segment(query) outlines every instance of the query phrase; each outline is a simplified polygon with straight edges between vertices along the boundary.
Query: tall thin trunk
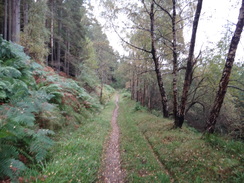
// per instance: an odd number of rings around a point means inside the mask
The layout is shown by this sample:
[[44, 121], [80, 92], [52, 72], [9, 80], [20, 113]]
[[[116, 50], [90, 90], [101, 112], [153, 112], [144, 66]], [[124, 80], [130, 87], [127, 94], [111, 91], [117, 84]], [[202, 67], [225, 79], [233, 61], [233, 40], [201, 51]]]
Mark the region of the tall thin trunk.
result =
[[51, 55], [51, 65], [53, 68], [54, 64], [54, 0], [51, 0], [51, 15], [50, 30], [50, 39]]
[[132, 82], [131, 95], [131, 99], [134, 100], [135, 99], [134, 94], [135, 96], [134, 92], [135, 94], [134, 90], [135, 92], [135, 77], [134, 68], [132, 71]]
[[185, 111], [188, 95], [188, 91], [189, 91], [192, 80], [193, 71], [194, 61], [193, 62], [195, 44], [196, 38], [197, 29], [202, 7], [202, 4], [203, 0], [198, 0], [197, 7], [194, 18], [192, 32], [191, 40], [190, 44], [189, 53], [187, 61], [187, 66], [185, 76], [183, 91], [182, 90], [181, 104], [178, 112], [177, 117], [175, 120], [175, 127], [177, 127], [181, 128], [183, 124], [185, 116]]
[[139, 78], [137, 72], [136, 75], [136, 101], [139, 102]]
[[[67, 73], [65, 74], [70, 75], [70, 41], [68, 40], [67, 48], [68, 52], [67, 65]], [[69, 36], [69, 31], [68, 34]]]
[[11, 41], [12, 39], [12, 0], [9, 0], [8, 3], [8, 40]]
[[15, 42], [16, 42], [16, 34], [17, 34], [16, 30], [17, 22], [16, 17], [17, 15], [16, 2], [17, 1], [19, 0], [12, 0], [12, 41]]
[[177, 47], [176, 30], [176, 1], [174, 0], [172, 0], [173, 6], [172, 26], [173, 40], [172, 46], [173, 50], [173, 81], [172, 85], [173, 89], [173, 111], [174, 119], [178, 118], [177, 117], [178, 107], [178, 99], [177, 101], [178, 96], [177, 79], [178, 70], [177, 51]]
[[64, 68], [65, 66], [64, 71], [68, 76], [69, 74], [69, 67], [68, 69], [69, 65], [69, 53], [70, 55], [69, 50], [69, 30], [67, 30], [66, 33], [66, 43], [65, 58], [65, 62], [64, 60], [65, 63]]
[[61, 25], [62, 27], [61, 22], [62, 15], [61, 4], [59, 4], [63, 2], [59, 2], [58, 15], [58, 38], [59, 36], [57, 43], [57, 62], [58, 68], [57, 66], [58, 71], [60, 71], [61, 63], [61, 59], [60, 61], [61, 57], [61, 38], [60, 40], [61, 36]]
[[151, 108], [151, 91], [149, 87], [149, 85], [147, 90], [148, 92], [148, 103], [147, 105], [150, 111]]
[[103, 88], [104, 84], [103, 79], [103, 71], [102, 69], [101, 79], [101, 83], [100, 96], [100, 102], [102, 105], [103, 100], [102, 102], [103, 92]]
[[227, 92], [227, 88], [229, 81], [229, 79], [233, 65], [237, 48], [239, 43], [244, 24], [244, 0], [242, 0], [242, 4], [240, 10], [238, 21], [236, 25], [236, 29], [232, 38], [230, 45], [229, 51], [227, 57], [225, 66], [223, 70], [222, 76], [219, 84], [219, 88], [216, 97], [212, 108], [211, 109], [210, 115], [206, 124], [205, 130], [210, 133], [213, 133], [215, 129], [216, 120], [219, 115], [220, 110], [224, 100], [226, 92]]
[[142, 101], [142, 105], [145, 106], [146, 94], [146, 81], [144, 78], [143, 83], [143, 88]]
[[24, 3], [23, 11], [24, 17], [23, 16], [24, 20], [23, 18], [24, 22], [24, 28], [28, 23], [28, 12], [29, 6], [27, 1], [25, 0]]
[[12, 16], [13, 14], [12, 19], [13, 17], [12, 24], [12, 41], [18, 43], [19, 43], [20, 39], [20, 0], [13, 0], [12, 9]]
[[150, 25], [151, 43], [151, 52], [153, 59], [154, 62], [156, 75], [161, 97], [161, 101], [163, 109], [163, 116], [167, 118], [169, 117], [168, 104], [167, 96], [165, 91], [160, 68], [159, 59], [157, 55], [157, 51], [155, 46], [155, 42], [154, 23], [155, 19], [154, 8], [154, 4], [152, 1], [151, 6], [150, 17], [150, 21], [151, 27]]
[[[133, 84], [132, 86], [133, 80], [132, 82], [133, 78], [132, 80], [130, 76], [130, 86], [131, 96], [131, 100], [133, 100], [132, 97], [132, 90]], [[130, 74], [128, 75], [132, 76], [131, 73], [132, 72], [133, 73], [130, 69], [129, 72]]]
[[7, 32], [8, 18], [8, 0], [5, 0], [4, 4], [5, 2], [4, 6], [5, 10], [4, 8], [4, 39], [7, 39]]

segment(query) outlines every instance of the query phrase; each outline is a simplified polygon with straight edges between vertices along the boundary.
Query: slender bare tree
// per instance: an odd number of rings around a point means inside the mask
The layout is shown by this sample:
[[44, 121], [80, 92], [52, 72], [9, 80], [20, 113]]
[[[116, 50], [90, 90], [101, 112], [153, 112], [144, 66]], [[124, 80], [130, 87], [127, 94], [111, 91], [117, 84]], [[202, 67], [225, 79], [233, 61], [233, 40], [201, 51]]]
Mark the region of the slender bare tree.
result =
[[181, 102], [180, 106], [178, 110], [177, 116], [175, 119], [175, 127], [180, 128], [182, 127], [184, 121], [185, 115], [185, 111], [187, 102], [188, 94], [192, 81], [193, 71], [194, 63], [195, 65], [194, 58], [194, 51], [196, 39], [197, 29], [202, 7], [203, 0], [198, 0], [197, 6], [194, 18], [192, 30], [192, 34], [190, 44], [189, 52], [187, 62], [187, 64], [185, 76], [183, 89], [181, 98]]
[[242, 0], [242, 2], [239, 14], [238, 22], [237, 22], [235, 31], [231, 41], [226, 61], [223, 71], [221, 79], [219, 83], [219, 87], [214, 103], [210, 112], [210, 115], [206, 123], [206, 127], [205, 128], [206, 132], [210, 133], [214, 133], [216, 121], [218, 116], [226, 94], [230, 76], [233, 65], [235, 58], [236, 51], [239, 43], [244, 24], [244, 0]]

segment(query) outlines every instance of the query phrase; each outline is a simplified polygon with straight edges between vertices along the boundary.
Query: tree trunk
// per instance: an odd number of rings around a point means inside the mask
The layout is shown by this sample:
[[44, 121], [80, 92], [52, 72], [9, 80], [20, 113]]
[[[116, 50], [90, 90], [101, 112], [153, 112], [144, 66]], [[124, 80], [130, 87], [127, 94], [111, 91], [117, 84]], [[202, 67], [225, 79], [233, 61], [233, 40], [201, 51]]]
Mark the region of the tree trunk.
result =
[[178, 107], [178, 99], [177, 101], [178, 96], [177, 79], [178, 70], [177, 51], [177, 47], [176, 30], [176, 4], [175, 0], [172, 0], [173, 6], [172, 26], [173, 40], [172, 46], [173, 50], [173, 81], [172, 85], [173, 89], [173, 111], [174, 119], [178, 118], [177, 117]]
[[24, 15], [23, 17], [24, 23], [23, 21], [24, 24], [24, 28], [28, 23], [28, 10], [29, 8], [28, 3], [26, 0], [24, 1], [23, 14]]
[[139, 100], [139, 78], [137, 72], [136, 74], [136, 102], [140, 101]]
[[146, 101], [146, 91], [147, 93], [146, 88], [146, 81], [144, 78], [143, 83], [143, 88], [142, 101], [142, 105], [145, 106], [146, 106], [145, 99]]
[[51, 55], [51, 65], [53, 68], [54, 64], [54, 0], [51, 0], [51, 9], [50, 7], [51, 11], [51, 15], [50, 28], [50, 39]]
[[103, 95], [103, 84], [104, 86], [103, 79], [103, 69], [102, 72], [101, 79], [101, 83], [100, 96], [100, 103], [102, 104], [103, 103], [102, 99]]
[[12, 5], [13, 9], [12, 7], [12, 41], [16, 43], [19, 43], [20, 39], [20, 0], [13, 0]]
[[205, 128], [206, 132], [211, 133], [213, 133], [215, 129], [216, 120], [219, 114], [225, 95], [226, 94], [230, 76], [234, 61], [236, 52], [240, 39], [244, 24], [244, 0], [242, 0], [242, 4], [240, 10], [238, 21], [236, 25], [236, 29], [232, 38], [230, 45], [229, 51], [227, 57], [225, 66], [223, 70], [222, 77], [219, 84], [219, 88], [216, 97], [212, 108], [210, 112], [210, 115], [206, 123], [206, 127]]
[[168, 102], [162, 78], [162, 76], [160, 68], [159, 59], [157, 55], [157, 51], [155, 45], [155, 41], [154, 24], [155, 19], [154, 12], [154, 4], [152, 1], [151, 6], [150, 17], [150, 21], [151, 27], [150, 25], [151, 43], [151, 52], [153, 59], [155, 67], [156, 77], [157, 75], [157, 80], [161, 96], [161, 101], [163, 109], [163, 115], [166, 119], [167, 118], [169, 117], [168, 106]]
[[58, 33], [57, 48], [57, 70], [60, 71], [61, 63], [61, 30], [62, 26], [61, 24], [62, 12], [61, 5], [62, 7], [62, 2], [59, 2], [58, 9]]
[[134, 94], [135, 96], [135, 77], [134, 68], [132, 71], [132, 82], [131, 95], [131, 99], [134, 100], [135, 99]]
[[[67, 48], [68, 52], [67, 65], [67, 73], [65, 74], [70, 75], [70, 43], [68, 40]], [[68, 35], [69, 35], [69, 34], [68, 33]]]
[[12, 39], [12, 0], [9, 0], [8, 3], [8, 40], [11, 41]]
[[194, 61], [193, 62], [195, 44], [196, 38], [197, 29], [202, 7], [202, 4], [203, 0], [198, 0], [197, 7], [194, 18], [192, 32], [191, 40], [190, 44], [189, 53], [187, 61], [187, 66], [185, 76], [183, 91], [182, 92], [181, 103], [177, 116], [175, 120], [175, 127], [178, 128], [178, 127], [181, 128], [183, 124], [185, 116], [185, 111], [188, 95], [188, 91], [189, 91], [192, 80], [193, 71]]
[[148, 92], [148, 102], [147, 106], [149, 109], [150, 111], [151, 109], [151, 91], [149, 87], [149, 85], [147, 90]]
[[7, 32], [8, 18], [8, 1], [6, 0], [5, 0], [4, 4], [5, 2], [4, 6], [5, 10], [4, 8], [4, 37], [3, 38], [7, 40]]

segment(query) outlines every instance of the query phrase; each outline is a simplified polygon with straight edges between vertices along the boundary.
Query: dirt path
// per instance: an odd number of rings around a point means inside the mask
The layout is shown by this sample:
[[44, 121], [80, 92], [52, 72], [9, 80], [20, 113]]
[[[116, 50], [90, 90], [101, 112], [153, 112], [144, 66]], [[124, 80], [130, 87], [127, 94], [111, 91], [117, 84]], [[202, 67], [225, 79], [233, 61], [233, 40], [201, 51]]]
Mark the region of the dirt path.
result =
[[115, 100], [116, 106], [113, 112], [112, 120], [111, 121], [112, 131], [106, 145], [104, 159], [103, 163], [104, 163], [102, 175], [101, 182], [112, 183], [123, 183], [124, 175], [124, 173], [121, 168], [120, 158], [119, 145], [119, 128], [117, 122], [118, 111], [119, 107], [118, 104], [119, 96], [117, 95]]

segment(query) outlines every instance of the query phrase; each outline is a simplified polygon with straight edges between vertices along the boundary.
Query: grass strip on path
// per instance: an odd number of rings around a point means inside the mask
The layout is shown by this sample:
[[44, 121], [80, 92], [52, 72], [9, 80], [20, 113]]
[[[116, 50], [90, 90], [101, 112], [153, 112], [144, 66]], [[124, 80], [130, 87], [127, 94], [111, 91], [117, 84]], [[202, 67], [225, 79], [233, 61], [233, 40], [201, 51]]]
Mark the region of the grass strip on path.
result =
[[[121, 144], [121, 148], [122, 168], [126, 170], [127, 178], [126, 182], [134, 182], [132, 183], [141, 182], [163, 182], [165, 183], [170, 182], [167, 172], [162, 166], [160, 162], [158, 162], [157, 158], [151, 149], [148, 143], [145, 139], [143, 135], [138, 127], [140, 121], [144, 120], [148, 113], [136, 113], [133, 111], [135, 103], [129, 100], [122, 98], [119, 103], [120, 107], [118, 121], [121, 131], [121, 139], [120, 137]], [[150, 114], [151, 118], [152, 117], [158, 118]]]
[[71, 131], [65, 128], [59, 135], [60, 139], [58, 140], [51, 153], [51, 159], [43, 166], [42, 175], [31, 177], [31, 182], [63, 183], [79, 183], [77, 182], [87, 183], [96, 182], [98, 176], [98, 172], [101, 162], [101, 158], [105, 139], [108, 133], [111, 128], [110, 123], [114, 107], [114, 100], [108, 103], [103, 111], [99, 114], [83, 122], [83, 124], [78, 128]]

